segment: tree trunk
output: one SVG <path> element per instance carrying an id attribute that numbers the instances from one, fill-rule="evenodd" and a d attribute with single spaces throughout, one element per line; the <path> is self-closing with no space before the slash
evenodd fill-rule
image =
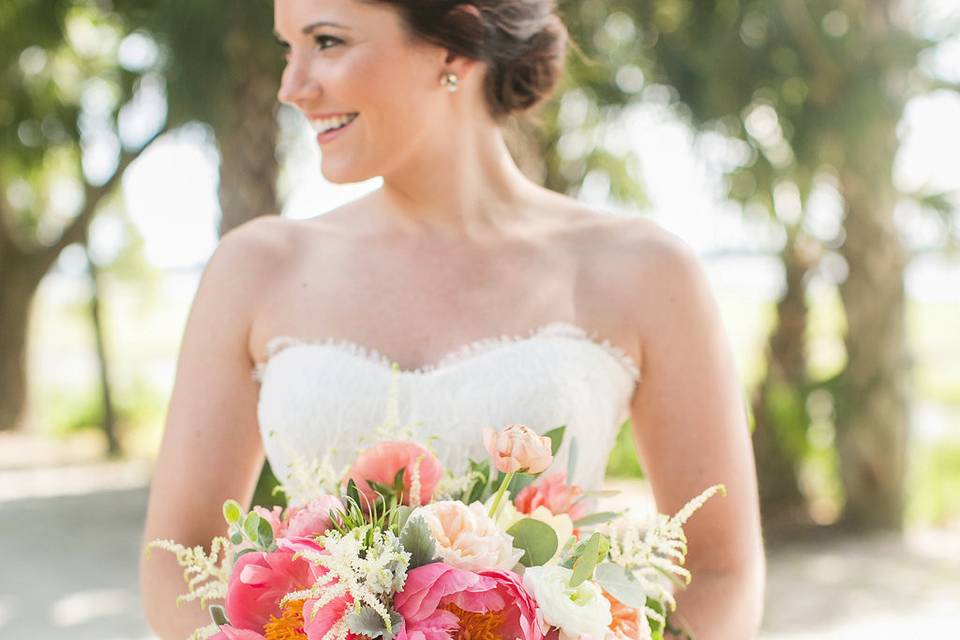
<path id="1" fill-rule="evenodd" d="M 842 179 L 843 194 L 846 200 L 846 239 L 840 251 L 848 264 L 849 274 L 840 291 L 847 318 L 846 346 L 848 363 L 838 382 L 837 431 L 842 480 L 846 495 L 844 524 L 859 530 L 902 528 L 908 418 L 907 374 L 909 365 L 905 329 L 905 295 L 903 282 L 906 259 L 893 219 L 894 198 L 891 187 L 884 189 L 851 173 Z"/>
<path id="2" fill-rule="evenodd" d="M 106 344 L 106 332 L 104 328 L 102 309 L 101 305 L 102 281 L 98 268 L 90 256 L 87 245 L 87 261 L 91 285 L 90 315 L 94 333 L 99 375 L 103 416 L 102 428 L 107 439 L 107 455 L 112 458 L 119 457 L 122 453 L 117 433 L 116 420 L 110 382 L 110 370 Z"/>
<path id="3" fill-rule="evenodd" d="M 27 397 L 26 356 L 30 312 L 35 292 L 44 272 L 34 267 L 34 263 L 22 257 L 18 259 L 6 252 L 3 257 L 5 262 L 0 265 L 0 431 L 14 429 L 22 419 Z"/>
<path id="4" fill-rule="evenodd" d="M 260 215 L 279 213 L 276 188 L 278 168 L 276 159 L 277 127 L 275 115 L 276 106 L 277 78 L 275 68 L 266 64 L 255 64 L 256 59 L 267 56 L 264 52 L 257 52 L 253 35 L 238 29 L 230 34 L 225 44 L 228 66 L 226 70 L 232 80 L 231 112 L 215 130 L 221 154 L 219 197 L 222 213 L 219 229 L 221 235 L 249 220 Z"/>
<path id="5" fill-rule="evenodd" d="M 811 252 L 807 249 L 804 237 L 792 231 L 782 254 L 787 290 L 777 305 L 777 323 L 769 337 L 766 349 L 767 372 L 753 399 L 754 430 L 752 435 L 758 478 L 761 512 L 765 530 L 783 530 L 809 523 L 810 519 L 798 479 L 798 464 L 805 448 L 806 434 L 809 421 L 806 409 L 807 376 L 806 371 L 805 337 L 808 313 L 806 298 L 806 277 L 815 263 Z"/>

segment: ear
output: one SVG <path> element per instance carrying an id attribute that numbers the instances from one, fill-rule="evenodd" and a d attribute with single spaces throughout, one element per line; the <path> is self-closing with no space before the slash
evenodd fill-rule
<path id="1" fill-rule="evenodd" d="M 447 20 L 464 23 L 460 28 L 469 29 L 475 29 L 478 35 L 482 34 L 484 28 L 482 14 L 476 5 L 467 3 L 461 3 L 450 9 Z M 444 61 L 444 66 L 465 78 L 479 61 L 459 55 L 447 49 Z"/>

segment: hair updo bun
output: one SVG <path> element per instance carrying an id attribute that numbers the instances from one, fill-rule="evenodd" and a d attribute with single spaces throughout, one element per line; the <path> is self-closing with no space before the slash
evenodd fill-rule
<path id="1" fill-rule="evenodd" d="M 556 12 L 556 0 L 363 0 L 367 2 L 394 5 L 404 19 L 412 35 L 449 49 L 455 53 L 487 63 L 488 70 L 484 83 L 486 100 L 492 116 L 499 122 L 512 113 L 527 111 L 551 96 L 563 74 L 568 36 L 566 27 Z M 463 9 L 464 4 L 474 7 L 480 16 Z"/>

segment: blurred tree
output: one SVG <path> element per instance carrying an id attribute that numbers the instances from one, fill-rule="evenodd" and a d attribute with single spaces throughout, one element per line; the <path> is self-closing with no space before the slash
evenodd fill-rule
<path id="1" fill-rule="evenodd" d="M 119 121 L 140 90 L 143 77 L 136 69 L 122 67 L 116 55 L 125 33 L 115 17 L 100 10 L 94 2 L 43 1 L 7 2 L 0 7 L 0 430 L 15 427 L 23 411 L 26 394 L 25 357 L 30 309 L 37 286 L 67 245 L 82 242 L 103 198 L 117 186 L 124 171 L 161 131 L 144 136 L 123 136 Z"/>
<path id="2" fill-rule="evenodd" d="M 159 69 L 165 80 L 170 124 L 174 127 L 192 121 L 204 122 L 212 128 L 220 153 L 220 176 L 219 197 L 221 212 L 219 230 L 222 234 L 256 216 L 279 213 L 276 190 L 277 172 L 277 92 L 283 57 L 271 30 L 273 2 L 266 0 L 247 2 L 240 11 L 235 3 L 224 0 L 197 2 L 186 0 L 114 0 L 113 5 L 132 29 L 142 29 L 163 48 Z"/>
<path id="3" fill-rule="evenodd" d="M 905 5 L 893 0 L 701 0 L 652 0 L 632 4 L 641 39 L 647 43 L 651 77 L 675 87 L 696 125 L 750 146 L 749 158 L 728 173 L 731 197 L 764 207 L 783 229 L 787 291 L 778 307 L 780 318 L 768 344 L 768 376 L 755 398 L 755 440 L 765 520 L 795 512 L 800 495 L 796 471 L 806 446 L 807 396 L 812 388 L 825 385 L 833 392 L 846 522 L 857 528 L 897 528 L 901 524 L 907 418 L 907 351 L 905 342 L 903 276 L 906 260 L 892 211 L 900 198 L 893 183 L 892 168 L 898 146 L 896 128 L 909 98 L 945 85 L 923 72 L 920 55 L 937 43 L 912 31 Z M 845 267 L 838 286 L 846 314 L 846 364 L 835 380 L 810 380 L 804 357 L 806 283 L 825 255 Z M 823 235 L 809 220 L 811 196 L 819 190 L 837 193 L 843 221 L 838 233 Z"/>

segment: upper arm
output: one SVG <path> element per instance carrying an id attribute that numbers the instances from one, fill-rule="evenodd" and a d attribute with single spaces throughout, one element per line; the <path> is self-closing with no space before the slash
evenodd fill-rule
<path id="1" fill-rule="evenodd" d="M 660 233 L 649 248 L 644 271 L 657 277 L 642 276 L 643 302 L 639 304 L 643 375 L 632 401 L 632 419 L 639 454 L 660 512 L 673 513 L 709 486 L 719 483 L 726 485 L 727 495 L 714 497 L 685 525 L 689 547 L 688 563 L 694 571 L 753 571 L 763 564 L 755 467 L 742 393 L 723 324 L 703 270 L 692 250 L 668 234 Z"/>
<path id="2" fill-rule="evenodd" d="M 256 415 L 258 388 L 252 376 L 248 340 L 253 311 L 258 305 L 257 294 L 265 288 L 272 269 L 271 254 L 276 253 L 269 239 L 272 222 L 253 221 L 226 234 L 205 269 L 190 310 L 178 357 L 175 381 L 168 408 L 163 438 L 152 479 L 144 535 L 146 540 L 169 538 L 186 545 L 208 544 L 214 536 L 226 534 L 221 508 L 223 501 L 233 497 L 245 505 L 250 500 L 264 459 Z"/>

